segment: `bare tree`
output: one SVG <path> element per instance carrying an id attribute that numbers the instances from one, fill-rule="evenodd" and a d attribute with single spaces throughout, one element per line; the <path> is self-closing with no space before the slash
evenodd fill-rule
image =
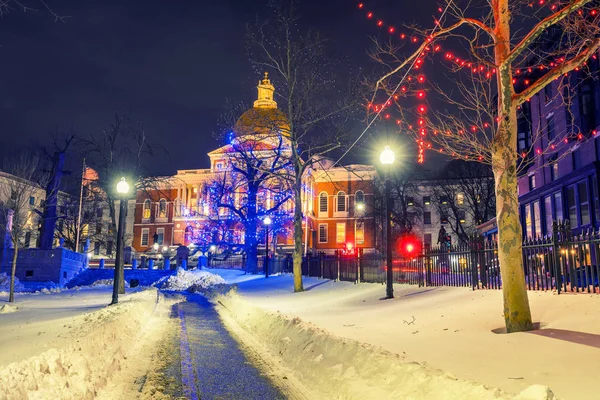
<path id="1" fill-rule="evenodd" d="M 455 160 L 449 164 L 436 182 L 433 191 L 433 202 L 441 215 L 446 218 L 451 229 L 463 244 L 468 243 L 468 238 L 476 233 L 476 226 L 491 219 L 495 214 L 495 201 L 494 182 L 491 170 L 487 165 L 459 160 Z M 467 221 L 472 222 L 467 225 Z"/>
<path id="2" fill-rule="evenodd" d="M 293 174 L 294 226 L 294 247 L 293 258 L 294 292 L 303 291 L 301 268 L 302 256 L 303 219 L 301 197 L 303 180 L 306 171 L 323 156 L 341 147 L 348 132 L 340 127 L 347 118 L 351 111 L 356 111 L 357 104 L 354 97 L 342 95 L 343 86 L 335 78 L 335 68 L 325 49 L 325 38 L 311 30 L 300 32 L 298 28 L 298 13 L 296 2 L 292 0 L 285 6 L 271 2 L 271 18 L 266 18 L 248 26 L 247 35 L 247 47 L 251 62 L 258 71 L 268 70 L 278 87 L 276 95 L 287 122 L 282 131 L 290 141 Z"/>
<path id="3" fill-rule="evenodd" d="M 443 39 L 454 39 L 462 42 L 469 54 L 468 59 L 458 58 L 451 53 L 447 55 L 464 71 L 487 80 L 487 87 L 479 83 L 462 87 L 454 82 L 453 90 L 445 90 L 457 110 L 463 111 L 447 125 L 441 116 L 427 119 L 427 106 L 421 105 L 408 107 L 397 102 L 407 121 L 415 121 L 413 131 L 421 152 L 428 148 L 446 153 L 455 158 L 474 159 L 491 164 L 495 180 L 497 222 L 499 230 L 498 256 L 501 267 L 505 323 L 508 332 L 527 331 L 533 327 L 522 265 L 522 233 L 520 224 L 517 186 L 519 155 L 517 143 L 519 107 L 549 84 L 583 65 L 600 47 L 600 17 L 594 0 L 576 0 L 537 4 L 526 1 L 492 0 L 483 5 L 460 4 L 447 0 L 434 29 L 416 32 L 417 49 L 405 57 L 398 51 L 381 51 L 379 59 L 391 68 L 378 81 L 376 91 L 385 90 L 393 103 L 396 93 L 401 97 L 402 79 L 414 65 L 421 65 L 426 57 L 435 55 Z M 419 100 L 424 92 L 418 85 L 424 83 L 425 79 L 417 77 L 414 85 L 404 89 L 406 94 L 416 94 Z M 479 105 L 482 94 L 488 97 L 488 104 L 495 102 L 496 106 L 483 110 Z M 533 71 L 529 77 L 516 79 L 517 70 Z M 466 132 L 480 133 L 466 139 Z M 469 122 L 478 122 L 468 127 Z M 474 79 L 476 83 L 484 79 Z"/>
<path id="4" fill-rule="evenodd" d="M 123 176 L 130 184 L 130 192 L 134 197 L 137 190 L 160 190 L 160 183 L 164 180 L 160 178 L 149 178 L 143 164 L 146 159 L 154 154 L 152 145 L 148 142 L 142 125 L 138 122 L 134 122 L 128 114 L 123 115 L 115 114 L 114 122 L 106 129 L 85 139 L 80 139 L 79 143 L 86 158 L 87 164 L 97 172 L 97 179 L 90 182 L 89 190 L 97 190 L 102 196 L 106 196 L 110 216 L 109 229 L 113 236 L 114 243 L 118 243 L 118 238 L 116 202 L 119 197 L 116 190 L 116 185 Z M 123 275 L 121 272 L 115 282 L 118 287 L 118 293 L 122 294 L 125 292 Z M 115 274 L 119 268 L 115 267 Z M 121 245 L 120 252 L 124 251 Z M 117 257 L 123 258 L 117 253 Z"/>
<path id="5" fill-rule="evenodd" d="M 0 231 L 4 233 L 4 237 L 8 238 L 13 250 L 12 254 L 9 301 L 14 303 L 14 286 L 18 253 L 23 245 L 26 232 L 33 226 L 37 226 L 36 221 L 37 216 L 35 204 L 31 204 L 31 198 L 39 198 L 43 191 L 42 187 L 47 184 L 48 178 L 44 172 L 40 157 L 33 154 L 23 153 L 6 160 L 4 169 L 0 174 L 0 209 L 2 213 L 3 220 L 0 226 Z"/>
<path id="6" fill-rule="evenodd" d="M 52 7 L 44 0 L 37 0 L 29 2 L 18 0 L 0 0 L 0 16 L 4 16 L 11 13 L 15 11 L 21 11 L 25 13 L 39 11 L 40 9 L 45 11 L 50 14 L 54 18 L 55 22 L 60 22 L 64 23 L 68 16 L 64 16 L 60 15 L 54 11 Z"/>
<path id="7" fill-rule="evenodd" d="M 390 191 L 392 200 L 391 203 L 390 215 L 392 224 L 392 231 L 395 236 L 400 236 L 412 233 L 415 226 L 418 226 L 419 222 L 423 216 L 423 205 L 416 200 L 419 192 L 417 182 L 409 176 L 399 176 L 391 179 L 391 186 Z M 382 209 L 382 215 L 385 215 Z"/>

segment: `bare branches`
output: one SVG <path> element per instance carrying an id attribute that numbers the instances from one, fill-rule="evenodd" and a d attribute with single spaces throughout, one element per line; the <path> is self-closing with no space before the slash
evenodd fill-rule
<path id="1" fill-rule="evenodd" d="M 40 11 L 34 7 L 27 5 L 23 1 L 19 0 L 0 0 L 0 16 L 3 16 L 12 12 L 16 9 L 20 9 L 23 13 Z M 53 16 L 55 22 L 59 22 L 64 23 L 69 16 L 60 15 L 53 10 L 45 0 L 35 0 L 40 4 L 44 10 Z"/>

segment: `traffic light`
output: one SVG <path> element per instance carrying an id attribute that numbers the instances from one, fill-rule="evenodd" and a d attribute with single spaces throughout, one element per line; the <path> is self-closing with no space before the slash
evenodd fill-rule
<path id="1" fill-rule="evenodd" d="M 399 241 L 399 252 L 406 258 L 413 258 L 420 254 L 422 249 L 422 244 L 420 240 L 416 236 L 412 235 L 403 235 Z"/>

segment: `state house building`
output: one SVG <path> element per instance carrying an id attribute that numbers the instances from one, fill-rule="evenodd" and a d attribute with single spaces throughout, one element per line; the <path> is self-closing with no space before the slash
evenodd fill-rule
<path id="1" fill-rule="evenodd" d="M 160 186 L 152 190 L 138 191 L 136 196 L 135 219 L 133 230 L 133 247 L 139 252 L 151 251 L 155 243 L 162 247 L 194 244 L 201 246 L 216 244 L 242 245 L 244 241 L 244 226 L 231 209 L 215 206 L 214 191 L 215 183 L 231 179 L 241 143 L 252 146 L 252 154 L 266 154 L 265 161 L 271 160 L 277 149 L 283 157 L 290 152 L 289 141 L 285 136 L 287 120 L 274 101 L 274 87 L 266 75 L 258 84 L 258 97 L 253 106 L 240 117 L 234 130 L 236 136 L 227 144 L 208 153 L 210 167 L 203 169 L 178 170 L 176 174 L 161 180 Z M 365 252 L 372 252 L 379 248 L 380 235 L 376 235 L 375 196 L 378 177 L 375 167 L 368 165 L 335 166 L 332 160 L 324 158 L 315 163 L 306 172 L 303 178 L 302 204 L 304 253 L 319 252 L 332 253 L 337 250 L 350 250 L 361 249 Z M 279 252 L 291 252 L 293 248 L 293 229 L 292 220 L 294 205 L 290 190 L 285 199 L 271 217 L 276 221 L 271 227 L 276 233 L 272 240 Z M 281 194 L 259 188 L 256 205 L 263 210 L 271 209 Z M 245 200 L 244 189 L 238 188 L 227 194 L 235 205 L 240 205 Z M 264 226 L 259 220 L 257 232 L 259 243 L 264 243 Z M 266 127 L 265 121 L 275 126 Z M 276 134 L 266 135 L 267 130 Z"/>

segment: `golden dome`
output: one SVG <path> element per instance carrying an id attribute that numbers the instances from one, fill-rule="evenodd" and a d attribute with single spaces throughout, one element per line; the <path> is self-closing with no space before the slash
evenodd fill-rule
<path id="1" fill-rule="evenodd" d="M 284 136 L 288 136 L 289 128 L 289 121 L 285 114 L 277 108 L 277 103 L 273 100 L 274 92 L 274 87 L 268 78 L 268 73 L 265 72 L 265 76 L 259 83 L 257 87 L 258 91 L 258 98 L 254 103 L 253 107 L 242 114 L 236 123 L 234 129 L 236 136 L 252 135 L 256 134 L 267 135 L 272 135 L 277 132 L 281 132 Z"/>

